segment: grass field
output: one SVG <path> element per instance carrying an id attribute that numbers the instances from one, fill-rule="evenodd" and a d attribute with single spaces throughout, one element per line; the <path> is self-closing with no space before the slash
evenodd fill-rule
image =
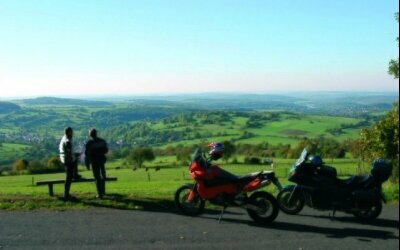
<path id="1" fill-rule="evenodd" d="M 107 176 L 114 176 L 118 178 L 118 182 L 111 182 L 107 183 L 107 193 L 111 194 L 118 197 L 125 197 L 125 203 L 115 199 L 100 201 L 95 201 L 96 204 L 101 204 L 117 208 L 136 207 L 134 200 L 142 200 L 147 199 L 159 201 L 163 200 L 172 202 L 174 193 L 177 188 L 184 183 L 191 183 L 192 180 L 188 174 L 188 167 L 167 167 L 161 168 L 158 172 L 153 166 L 159 165 L 173 159 L 166 157 L 151 164 L 147 170 L 144 168 L 133 171 L 131 168 L 119 168 L 123 161 L 116 161 L 108 164 Z M 36 186 L 35 182 L 41 180 L 65 178 L 65 176 L 62 172 L 57 174 L 30 175 L 12 176 L 4 176 L 0 177 L 0 209 L 28 209 L 49 208 L 54 209 L 77 208 L 88 207 L 87 202 L 94 202 L 95 191 L 95 187 L 94 183 L 72 183 L 71 193 L 79 198 L 83 202 L 70 202 L 64 203 L 55 198 L 48 197 L 48 190 L 47 186 Z M 226 165 L 221 164 L 222 167 L 227 170 L 239 175 L 264 170 L 272 170 L 271 167 L 259 165 L 234 165 L 230 164 Z M 350 160 L 334 160 L 333 164 L 337 169 L 342 178 L 357 172 L 356 163 Z M 283 185 L 288 184 L 286 176 L 291 165 L 296 160 L 275 160 L 274 169 Z M 384 185 L 384 191 L 387 197 L 390 201 L 394 201 L 398 200 L 398 186 L 387 181 Z M 63 184 L 54 185 L 54 191 L 56 196 L 61 196 L 63 192 Z M 92 177 L 91 171 L 82 170 L 81 173 L 84 177 Z M 266 188 L 266 190 L 275 194 L 277 193 L 277 189 L 272 185 Z M 126 199 L 132 201 L 127 203 Z"/>
<path id="2" fill-rule="evenodd" d="M 343 129 L 340 135 L 333 135 L 327 132 L 328 129 L 338 128 L 342 125 L 350 125 L 358 123 L 362 119 L 354 118 L 340 117 L 313 115 L 305 115 L 300 118 L 282 114 L 278 120 L 262 120 L 257 128 L 245 127 L 249 117 L 243 117 L 232 114 L 229 114 L 230 120 L 221 124 L 206 124 L 197 119 L 194 123 L 199 124 L 194 131 L 201 134 L 213 134 L 209 137 L 214 141 L 235 140 L 235 143 L 242 143 L 255 144 L 267 142 L 271 145 L 284 144 L 289 144 L 293 146 L 297 144 L 303 137 L 314 138 L 320 136 L 324 136 L 329 138 L 333 138 L 339 142 L 348 139 L 356 139 L 359 135 L 359 128 L 351 128 Z M 151 128 L 160 131 L 183 131 L 187 130 L 192 131 L 193 124 L 170 123 L 166 125 L 161 122 L 156 122 L 148 123 Z M 159 145 L 160 147 L 182 145 L 199 144 L 206 140 L 210 139 L 206 137 L 199 139 L 195 139 L 181 140 L 177 142 L 170 142 L 164 145 Z M 244 130 L 252 135 L 248 138 L 242 138 Z M 195 132 L 188 132 L 190 134 Z"/>

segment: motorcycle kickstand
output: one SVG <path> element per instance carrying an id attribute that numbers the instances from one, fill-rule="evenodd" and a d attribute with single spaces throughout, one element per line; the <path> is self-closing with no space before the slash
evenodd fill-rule
<path id="1" fill-rule="evenodd" d="M 223 206 L 218 220 L 218 223 L 220 223 L 223 216 L 226 208 L 227 208 L 227 206 Z"/>
<path id="2" fill-rule="evenodd" d="M 335 217 L 336 209 L 333 209 L 332 214 L 333 215 L 329 214 L 329 216 L 331 221 L 334 221 L 335 219 Z"/>

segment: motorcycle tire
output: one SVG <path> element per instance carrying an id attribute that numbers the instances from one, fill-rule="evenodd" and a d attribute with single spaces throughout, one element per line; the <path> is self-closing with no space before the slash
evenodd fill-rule
<path id="1" fill-rule="evenodd" d="M 254 192 L 249 198 L 247 206 L 253 206 L 253 209 L 247 207 L 247 211 L 250 217 L 257 223 L 261 224 L 265 224 L 270 223 L 274 221 L 278 215 L 279 211 L 279 206 L 277 201 L 274 196 L 266 192 Z"/>
<path id="2" fill-rule="evenodd" d="M 353 212 L 353 215 L 358 219 L 364 221 L 370 221 L 376 219 L 380 214 L 382 210 L 382 204 L 381 200 L 377 200 L 374 205 L 373 204 L 370 208 L 363 210 L 361 210 Z"/>
<path id="3" fill-rule="evenodd" d="M 291 215 L 295 215 L 299 213 L 304 207 L 305 203 L 305 201 L 303 197 L 298 195 L 293 196 L 292 195 L 290 204 L 288 204 L 288 200 L 289 198 L 292 194 L 292 190 L 290 190 L 286 189 L 279 192 L 277 198 L 280 209 L 282 211 L 287 214 Z"/>
<path id="4" fill-rule="evenodd" d="M 175 204 L 179 211 L 185 215 L 192 216 L 196 216 L 201 214 L 204 210 L 205 205 L 205 201 L 202 199 L 197 195 L 194 198 L 192 202 L 187 201 L 188 196 L 190 192 L 194 189 L 194 184 L 188 184 L 181 186 L 175 193 Z"/>

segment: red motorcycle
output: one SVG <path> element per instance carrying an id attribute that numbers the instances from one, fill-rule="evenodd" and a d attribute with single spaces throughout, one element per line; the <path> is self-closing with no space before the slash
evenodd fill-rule
<path id="1" fill-rule="evenodd" d="M 242 176 L 236 176 L 216 166 L 211 164 L 211 159 L 207 159 L 202 155 L 200 150 L 196 150 L 189 171 L 195 182 L 194 184 L 185 184 L 178 189 L 175 194 L 175 202 L 178 209 L 185 215 L 194 216 L 200 215 L 204 209 L 206 200 L 213 204 L 221 206 L 222 210 L 219 219 L 221 220 L 225 210 L 229 206 L 234 206 L 244 208 L 252 219 L 257 223 L 269 223 L 275 220 L 279 211 L 279 206 L 277 201 L 274 196 L 264 191 L 255 191 L 260 189 L 273 183 L 277 186 L 279 190 L 282 188 L 273 171 L 263 171 L 249 174 Z"/>

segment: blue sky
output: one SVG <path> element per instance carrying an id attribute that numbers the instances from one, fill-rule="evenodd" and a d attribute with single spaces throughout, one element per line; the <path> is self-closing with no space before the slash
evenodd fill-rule
<path id="1" fill-rule="evenodd" d="M 396 39 L 398 35 L 398 25 L 393 14 L 398 11 L 399 3 L 393 0 L 343 0 L 331 1 L 297 0 L 289 1 L 249 0 L 245 1 L 205 0 L 149 0 L 143 1 L 113 0 L 72 0 L 64 1 L 44 0 L 16 1 L 0 0 L 0 97 L 40 95 L 84 95 L 207 92 L 249 92 L 253 93 L 281 91 L 398 91 L 398 81 L 387 74 L 388 61 L 399 54 Z"/>

